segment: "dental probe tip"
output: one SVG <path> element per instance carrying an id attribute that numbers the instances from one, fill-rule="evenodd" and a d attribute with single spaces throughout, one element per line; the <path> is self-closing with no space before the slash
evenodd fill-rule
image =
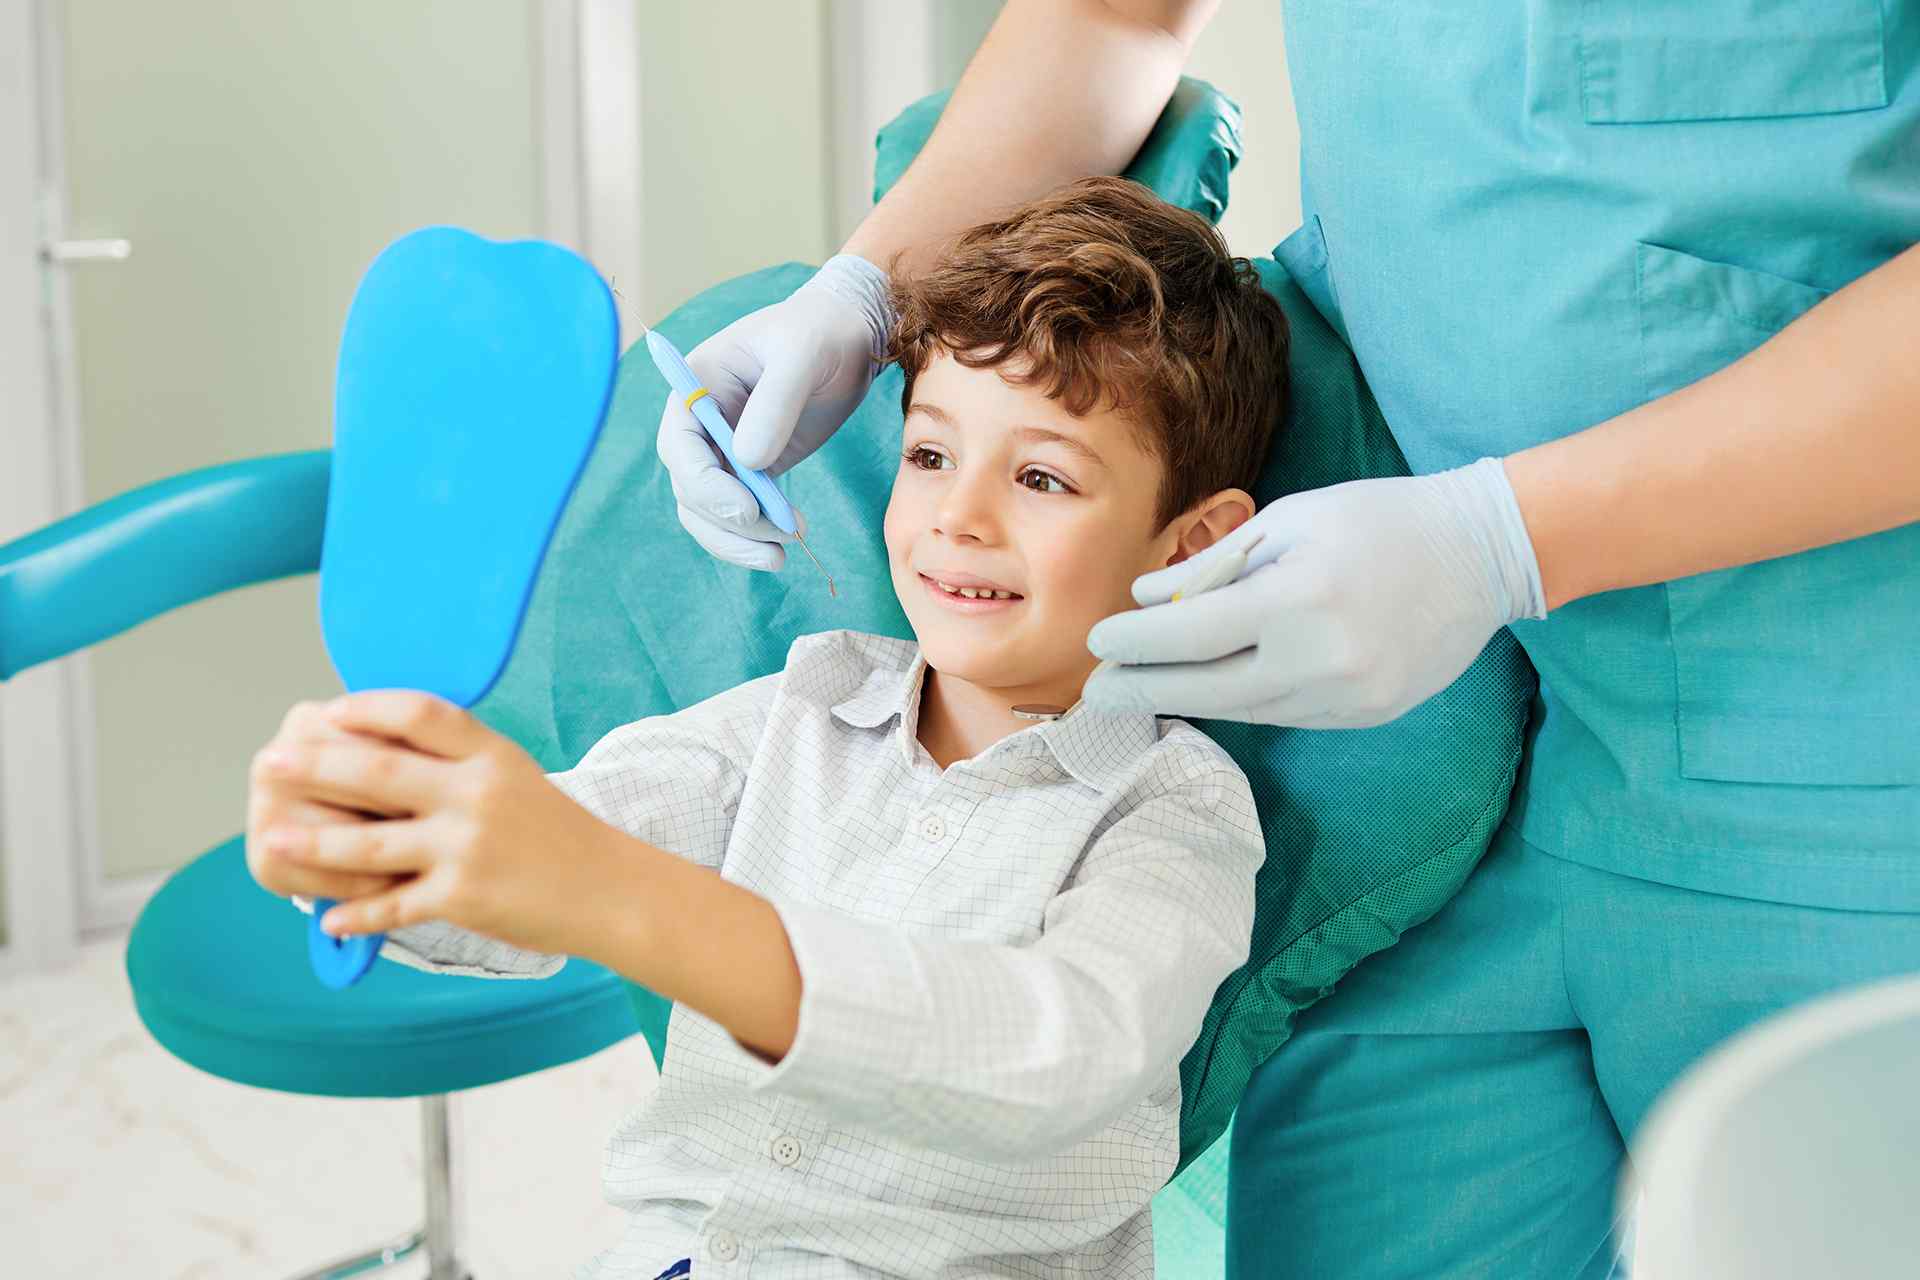
<path id="1" fill-rule="evenodd" d="M 608 282 L 610 290 L 617 299 L 624 303 L 628 301 L 618 288 L 614 278 L 610 276 Z M 649 326 L 635 315 L 635 321 L 640 325 L 641 335 L 643 339 L 650 331 Z"/>
<path id="2" fill-rule="evenodd" d="M 837 598 L 837 591 L 831 576 L 808 546 L 804 538 L 796 533 L 796 540 L 826 579 L 830 596 Z"/>

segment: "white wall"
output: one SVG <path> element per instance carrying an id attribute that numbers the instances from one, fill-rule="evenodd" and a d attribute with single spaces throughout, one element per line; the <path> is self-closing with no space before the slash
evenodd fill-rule
<path id="1" fill-rule="evenodd" d="M 700 3 L 643 3 L 639 42 L 642 113 L 643 263 L 648 321 L 720 279 L 784 260 L 821 261 L 833 251 L 827 72 L 827 8 L 823 0 L 771 4 L 763 0 L 704 0 Z"/>
<path id="2" fill-rule="evenodd" d="M 1300 223 L 1298 128 L 1286 71 L 1280 0 L 1228 0 L 1197 43 L 1186 73 L 1209 81 L 1240 104 L 1244 113 L 1242 134 L 1245 156 L 1231 179 L 1229 207 L 1220 225 L 1233 252 L 1245 256 L 1266 255 Z"/>

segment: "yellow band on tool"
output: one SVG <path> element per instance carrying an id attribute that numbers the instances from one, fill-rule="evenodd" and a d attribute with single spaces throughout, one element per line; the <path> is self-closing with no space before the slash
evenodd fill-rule
<path id="1" fill-rule="evenodd" d="M 686 397 L 685 404 L 686 408 L 691 412 L 694 404 L 701 398 L 709 394 L 708 389 L 701 387 Z"/>

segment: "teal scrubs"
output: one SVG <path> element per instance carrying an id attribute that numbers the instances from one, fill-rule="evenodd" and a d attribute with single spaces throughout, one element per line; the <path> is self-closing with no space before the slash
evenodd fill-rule
<path id="1" fill-rule="evenodd" d="M 1716 1040 L 1790 1002 L 1887 972 L 1920 969 L 1920 524 L 1798 555 L 1584 600 L 1512 629 L 1540 671 L 1541 691 L 1508 830 L 1453 907 L 1357 972 L 1303 1022 L 1299 1040 L 1269 1064 L 1300 1096 L 1278 1128 L 1242 1117 L 1234 1139 L 1236 1231 L 1256 1225 L 1301 1242 L 1302 1275 L 1603 1275 L 1610 1184 L 1647 1100 Z M 1288 65 L 1300 125 L 1304 226 L 1276 251 L 1351 345 L 1414 472 L 1429 472 L 1555 440 L 1700 379 L 1746 354 L 1832 292 L 1920 241 L 1920 0 L 1293 0 L 1285 7 Z"/>

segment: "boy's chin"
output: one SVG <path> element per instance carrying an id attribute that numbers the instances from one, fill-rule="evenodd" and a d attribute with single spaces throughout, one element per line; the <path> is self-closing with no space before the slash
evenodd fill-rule
<path id="1" fill-rule="evenodd" d="M 939 634 L 935 628 L 926 628 L 919 637 L 922 652 L 930 668 L 945 678 L 961 680 L 978 687 L 991 689 L 1018 688 L 1031 682 L 1030 662 L 1023 664 L 1016 660 L 1018 655 L 1007 653 L 1002 646 L 991 646 L 969 641 L 964 638 Z"/>

